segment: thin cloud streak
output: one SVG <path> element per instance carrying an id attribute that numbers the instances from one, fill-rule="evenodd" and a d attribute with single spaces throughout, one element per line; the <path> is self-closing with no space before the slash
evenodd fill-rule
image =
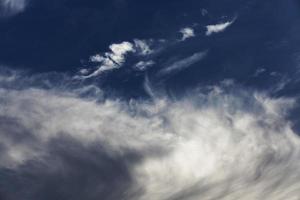
<path id="1" fill-rule="evenodd" d="M 158 75 L 161 76 L 169 74 L 183 70 L 196 63 L 200 61 L 205 58 L 206 54 L 207 56 L 207 51 L 202 51 L 204 52 L 199 52 L 195 53 L 192 55 L 188 57 L 181 60 L 179 60 L 175 62 L 169 66 L 168 66 L 164 68 L 158 72 Z"/>

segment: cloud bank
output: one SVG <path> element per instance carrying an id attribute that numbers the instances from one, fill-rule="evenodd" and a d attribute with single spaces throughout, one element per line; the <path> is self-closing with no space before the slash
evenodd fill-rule
<path id="1" fill-rule="evenodd" d="M 2 199 L 92 199 L 159 200 L 168 199 L 172 200 L 221 199 L 228 200 L 241 199 L 290 200 L 299 198 L 300 184 L 300 140 L 291 128 L 291 123 L 286 117 L 286 113 L 295 103 L 295 99 L 279 98 L 272 98 L 267 95 L 236 86 L 232 83 L 202 87 L 178 99 L 173 99 L 165 95 L 148 100 L 130 100 L 89 98 L 82 96 L 83 86 L 79 85 L 77 90 L 72 90 L 53 87 L 49 89 L 37 88 L 28 84 L 22 88 L 15 87 L 15 82 L 31 83 L 36 77 L 17 76 L 18 73 L 11 73 L 12 78 L 0 79 L 0 176 L 0 193 Z"/>

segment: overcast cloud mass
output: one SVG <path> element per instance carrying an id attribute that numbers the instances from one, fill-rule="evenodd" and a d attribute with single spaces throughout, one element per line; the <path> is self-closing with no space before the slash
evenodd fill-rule
<path id="1" fill-rule="evenodd" d="M 1 136 L 1 173 L 3 178 L 0 183 L 2 196 L 7 199 L 34 198 L 50 199 L 54 198 L 93 199 L 101 198 L 108 199 L 200 199 L 255 199 L 294 199 L 298 197 L 300 188 L 299 177 L 300 140 L 285 117 L 288 110 L 294 106 L 295 98 L 273 98 L 263 93 L 257 93 L 227 82 L 204 88 L 198 88 L 190 94 L 180 99 L 173 99 L 167 96 L 154 97 L 151 101 L 132 100 L 128 102 L 116 99 L 106 99 L 91 97 L 79 97 L 84 88 L 69 90 L 57 88 L 45 89 L 37 88 L 27 85 L 21 89 L 11 86 L 23 81 L 23 85 L 33 81 L 35 77 L 20 76 L 15 71 L 11 76 L 1 80 L 0 100 Z"/>

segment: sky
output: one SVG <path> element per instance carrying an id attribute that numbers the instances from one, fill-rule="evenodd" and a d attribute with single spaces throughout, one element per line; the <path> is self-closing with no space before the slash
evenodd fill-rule
<path id="1" fill-rule="evenodd" d="M 99 200 L 213 200 L 259 199 L 274 200 L 297 200 L 300 195 L 300 100 L 300 0 L 164 0 L 0 0 L 0 200 L 53 200 Z"/>

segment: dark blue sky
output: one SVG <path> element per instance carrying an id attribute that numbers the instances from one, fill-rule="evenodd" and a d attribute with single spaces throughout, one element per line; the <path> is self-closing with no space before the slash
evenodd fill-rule
<path id="1" fill-rule="evenodd" d="M 181 90 L 189 86 L 194 86 L 202 82 L 208 82 L 219 81 L 223 79 L 234 79 L 244 84 L 249 84 L 256 87 L 265 87 L 280 81 L 278 77 L 270 76 L 271 73 L 283 76 L 295 76 L 300 64 L 300 34 L 300 4 L 298 0 L 267 0 L 263 1 L 253 0 L 242 1 L 238 0 L 225 0 L 221 1 L 213 0 L 191 0 L 183 1 L 179 0 L 165 1 L 112 0 L 55 0 L 51 1 L 43 0 L 30 0 L 22 11 L 13 14 L 0 17 L 0 63 L 5 66 L 26 69 L 37 72 L 47 72 L 54 71 L 75 73 L 79 68 L 92 66 L 88 61 L 90 56 L 107 51 L 110 44 L 137 39 L 164 39 L 169 41 L 168 47 L 156 56 L 156 65 L 147 72 L 150 77 L 162 68 L 175 57 L 178 58 L 190 55 L 195 52 L 209 50 L 207 58 L 202 61 L 194 63 L 192 67 L 170 77 L 163 81 L 164 85 Z M 132 63 L 125 63 L 125 67 L 106 76 L 106 86 L 115 87 L 121 90 L 125 88 L 136 90 L 133 86 L 140 85 L 146 72 L 135 74 L 130 68 Z M 205 36 L 206 26 L 232 20 L 236 18 L 234 24 L 224 32 L 209 37 Z M 179 30 L 184 27 L 194 26 L 196 36 L 182 43 L 174 43 L 180 36 Z M 259 77 L 252 77 L 260 68 L 264 70 Z M 208 12 L 203 15 L 203 8 Z"/>
<path id="2" fill-rule="evenodd" d="M 130 40 L 134 38 L 155 39 L 176 37 L 176 33 L 181 27 L 190 25 L 198 22 L 200 31 L 205 25 L 219 22 L 223 16 L 229 17 L 238 16 L 236 23 L 231 29 L 223 34 L 209 39 L 202 37 L 200 32 L 198 38 L 193 41 L 193 48 L 212 48 L 216 50 L 215 59 L 223 63 L 229 59 L 244 60 L 248 65 L 246 56 L 254 58 L 253 65 L 275 65 L 282 65 L 290 61 L 289 56 L 298 51 L 299 38 L 298 36 L 300 16 L 299 11 L 299 2 L 295 0 L 282 1 L 278 0 L 272 1 L 257 1 L 253 0 L 245 1 L 229 0 L 221 1 L 198 1 L 194 0 L 182 1 L 148 1 L 126 0 L 102 1 L 90 0 L 86 1 L 80 0 L 55 0 L 51 1 L 39 0 L 31 0 L 24 11 L 8 18 L 1 18 L 0 31 L 1 36 L 0 43 L 0 57 L 1 63 L 18 67 L 31 68 L 41 71 L 59 70 L 64 71 L 73 69 L 80 66 L 80 61 L 97 52 L 105 52 L 110 44 Z M 205 8 L 210 12 L 204 18 L 200 11 Z M 190 45 L 185 48 L 181 46 L 183 54 Z M 210 65 L 217 65 L 216 62 Z"/>

